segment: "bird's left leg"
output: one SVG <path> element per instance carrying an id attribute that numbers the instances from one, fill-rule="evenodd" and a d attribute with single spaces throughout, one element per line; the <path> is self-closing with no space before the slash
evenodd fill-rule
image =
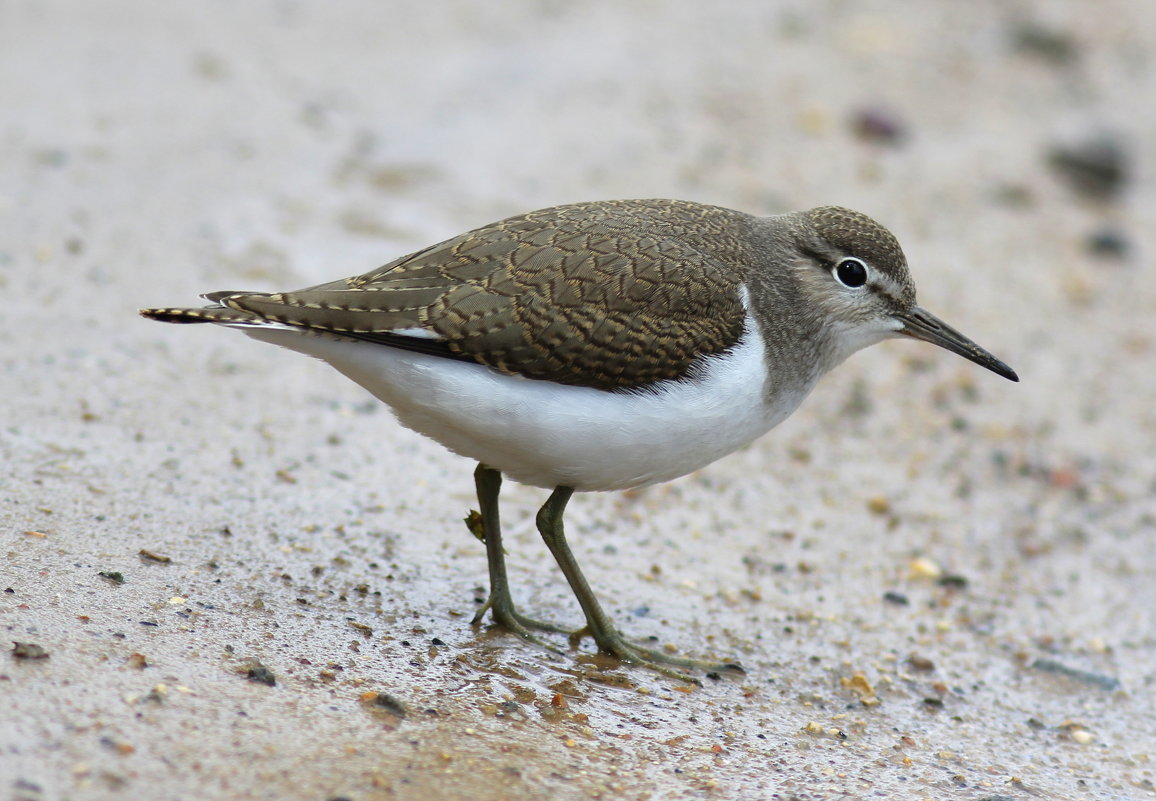
<path id="1" fill-rule="evenodd" d="M 504 558 L 501 533 L 498 500 L 502 479 L 501 473 L 480 463 L 475 472 L 475 482 L 480 507 L 480 537 L 486 546 L 490 583 L 490 595 L 472 620 L 471 624 L 478 624 L 489 610 L 496 622 L 524 639 L 555 651 L 559 650 L 543 642 L 531 633 L 530 629 L 569 634 L 567 629 L 523 615 L 517 611 L 511 596 Z M 479 535 L 475 527 L 470 526 L 475 535 Z"/>

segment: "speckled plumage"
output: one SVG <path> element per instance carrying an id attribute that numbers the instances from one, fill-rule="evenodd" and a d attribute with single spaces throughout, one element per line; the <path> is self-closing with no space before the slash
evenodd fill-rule
<path id="1" fill-rule="evenodd" d="M 466 357 L 509 374 L 597 388 L 635 387 L 684 375 L 696 359 L 730 348 L 741 336 L 744 313 L 736 282 L 752 259 L 748 232 L 754 217 L 716 207 L 678 201 L 613 201 L 556 207 L 502 220 L 401 258 L 363 275 L 285 293 L 215 293 L 208 296 L 219 308 L 151 310 L 149 317 L 235 323 L 261 319 L 395 345 L 436 350 L 435 342 L 444 343 L 447 354 Z M 438 340 L 402 341 L 398 333 L 416 328 L 431 332 Z"/>

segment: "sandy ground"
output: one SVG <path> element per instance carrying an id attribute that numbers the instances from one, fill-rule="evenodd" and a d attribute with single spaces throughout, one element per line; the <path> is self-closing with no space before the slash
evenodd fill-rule
<path id="1" fill-rule="evenodd" d="M 909 2 L 508 3 L 139 3 L 111 0 L 0 1 L 0 514 L 3 561 L 0 600 L 0 797 L 14 799 L 571 799 L 1119 799 L 1156 797 L 1156 369 L 1156 290 L 1150 261 L 1156 245 L 1156 6 L 1134 1 Z M 472 466 L 396 425 L 387 411 L 327 367 L 219 329 L 164 326 L 136 318 L 137 306 L 191 303 L 203 290 L 291 288 L 356 273 L 476 224 L 559 201 L 674 196 L 768 213 L 832 202 L 863 209 L 903 240 L 926 305 L 1010 362 L 1024 379 L 1017 386 L 921 343 L 892 342 L 851 358 L 786 424 L 752 447 L 686 479 L 638 493 L 578 496 L 567 514 L 573 544 L 590 578 L 626 632 L 694 655 L 741 659 L 748 674 L 692 686 L 594 660 L 588 643 L 559 657 L 468 621 L 486 584 L 483 550 L 461 523 L 472 501 Z M 578 610 L 531 526 L 542 492 L 509 486 L 504 498 L 516 598 L 541 616 L 577 624 Z M 1108 136 L 1125 155 L 1088 169 L 1092 186 L 1077 187 L 1048 153 Z"/>

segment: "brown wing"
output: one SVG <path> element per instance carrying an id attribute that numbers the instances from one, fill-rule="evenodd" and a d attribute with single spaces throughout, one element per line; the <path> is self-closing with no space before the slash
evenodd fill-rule
<path id="1" fill-rule="evenodd" d="M 216 293 L 208 297 L 230 310 L 285 324 L 341 334 L 469 358 L 509 374 L 598 388 L 633 387 L 685 376 L 699 357 L 727 350 L 742 334 L 744 311 L 737 286 L 751 261 L 744 245 L 750 218 L 740 213 L 698 204 L 670 201 L 615 201 L 555 207 L 500 221 L 397 260 L 364 275 L 292 292 L 271 294 Z M 406 330 L 425 331 L 425 339 L 406 335 Z"/>

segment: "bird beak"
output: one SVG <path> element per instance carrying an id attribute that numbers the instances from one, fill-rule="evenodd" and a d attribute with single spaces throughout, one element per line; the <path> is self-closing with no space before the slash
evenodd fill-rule
<path id="1" fill-rule="evenodd" d="M 903 326 L 897 333 L 940 346 L 998 374 L 1012 381 L 1019 382 L 1018 376 L 1011 368 L 974 342 L 919 306 L 915 306 L 911 311 L 899 314 L 895 317 Z"/>

